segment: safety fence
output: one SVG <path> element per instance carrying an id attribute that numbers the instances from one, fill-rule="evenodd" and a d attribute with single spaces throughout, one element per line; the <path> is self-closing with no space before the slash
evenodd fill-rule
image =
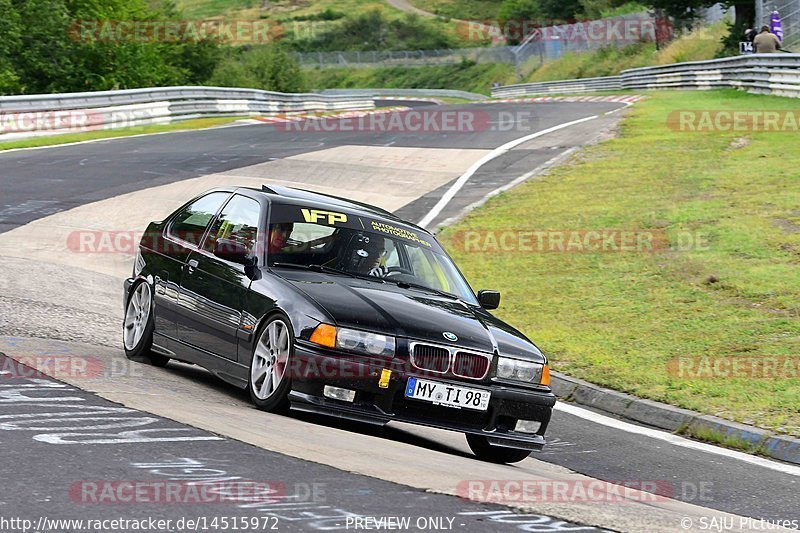
<path id="1" fill-rule="evenodd" d="M 545 82 L 504 86 L 492 90 L 492 98 L 502 98 L 556 94 L 569 94 L 604 91 L 656 89 L 694 89 L 739 88 L 754 93 L 793 97 L 800 97 L 800 54 L 778 54 L 747 55 L 706 61 L 691 62 L 626 70 L 618 76 Z"/>
<path id="2" fill-rule="evenodd" d="M 536 26 L 536 21 L 517 21 L 520 25 L 529 22 L 532 27 L 527 30 L 527 36 L 518 46 L 498 46 L 449 49 L 389 51 L 342 51 L 299 53 L 294 54 L 302 67 L 405 67 L 455 64 L 465 61 L 480 63 L 505 63 L 519 66 L 524 63 L 530 68 L 573 52 L 585 52 L 610 47 L 620 48 L 644 41 L 652 42 L 659 38 L 659 33 L 670 34 L 670 28 L 666 28 L 650 13 L 637 13 L 615 17 L 555 25 Z M 464 24 L 473 26 L 463 30 L 467 35 L 475 34 L 483 39 L 490 39 L 519 31 L 517 27 L 511 28 L 499 23 L 493 24 L 463 21 Z M 661 39 L 668 39 L 669 35 L 661 35 Z"/>
<path id="3" fill-rule="evenodd" d="M 208 117 L 247 116 L 326 111 L 371 109 L 375 107 L 374 98 L 367 94 L 340 94 L 282 93 L 249 89 L 206 87 L 167 87 L 159 88 L 60 94 L 11 96 L 0 97 L 0 141 L 21 137 L 100 130 L 151 124 L 166 124 L 174 121 Z"/>
<path id="4" fill-rule="evenodd" d="M 324 95 L 348 95 L 352 96 L 357 95 L 378 98 L 386 98 L 390 99 L 395 97 L 416 99 L 429 97 L 436 98 L 458 98 L 475 101 L 488 99 L 486 95 L 459 90 L 437 89 L 386 89 L 380 88 L 378 89 L 327 89 L 319 92 Z"/>
<path id="5" fill-rule="evenodd" d="M 508 98 L 554 94 L 577 94 L 602 91 L 617 91 L 622 89 L 620 76 L 607 77 L 591 78 L 547 82 L 511 85 L 498 88 L 492 91 L 492 98 Z"/>
<path id="6" fill-rule="evenodd" d="M 792 48 L 800 45 L 800 0 L 756 0 L 756 16 L 755 27 L 759 28 L 764 25 L 770 26 L 772 13 L 777 12 L 781 20 L 781 24 L 783 33 L 783 46 L 786 48 Z"/>

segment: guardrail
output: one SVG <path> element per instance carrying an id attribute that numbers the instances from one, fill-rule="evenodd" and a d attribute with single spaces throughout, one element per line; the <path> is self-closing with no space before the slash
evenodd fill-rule
<path id="1" fill-rule="evenodd" d="M 704 61 L 626 70 L 621 75 L 623 89 L 653 89 L 668 88 L 691 89 L 741 88 L 753 93 L 793 97 L 800 97 L 800 54 L 758 54 Z"/>
<path id="2" fill-rule="evenodd" d="M 210 87 L 168 87 L 160 88 L 40 95 L 6 96 L 0 98 L 0 140 L 41 135 L 98 130 L 149 124 L 162 124 L 195 118 L 245 115 L 249 116 L 272 114 L 343 110 L 362 110 L 375 108 L 374 100 L 370 95 L 349 94 L 282 93 L 249 89 Z"/>
<path id="3" fill-rule="evenodd" d="M 436 89 L 389 89 L 329 89 L 319 92 L 324 95 L 357 95 L 377 98 L 406 97 L 414 98 L 415 97 L 423 98 L 430 97 L 443 97 L 460 98 L 475 101 L 487 100 L 487 95 L 458 90 Z"/>
<path id="4" fill-rule="evenodd" d="M 740 88 L 752 93 L 800 98 L 800 54 L 779 54 L 757 54 L 718 59 L 625 70 L 618 76 L 557 81 L 503 86 L 492 91 L 492 97 L 501 98 L 555 94 L 568 94 L 614 90 Z"/>
<path id="5" fill-rule="evenodd" d="M 617 91 L 622 89 L 621 79 L 618 75 L 610 77 L 603 77 L 532 83 L 503 86 L 492 90 L 492 98 L 510 98 L 526 96 L 537 96 L 555 94 L 574 94 L 603 91 Z"/>

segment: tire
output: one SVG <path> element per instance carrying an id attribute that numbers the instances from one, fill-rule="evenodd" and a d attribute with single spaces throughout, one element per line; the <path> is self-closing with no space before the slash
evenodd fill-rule
<path id="1" fill-rule="evenodd" d="M 257 408 L 266 411 L 276 413 L 284 413 L 289 411 L 289 404 L 288 395 L 291 388 L 290 363 L 294 347 L 294 334 L 289 320 L 283 315 L 275 315 L 268 320 L 260 330 L 253 350 L 247 387 L 252 401 Z"/>
<path id="2" fill-rule="evenodd" d="M 135 285 L 129 296 L 126 306 L 123 327 L 123 345 L 126 357 L 130 360 L 159 367 L 165 366 L 169 361 L 169 357 L 152 352 L 154 325 L 154 321 L 152 313 L 153 305 L 152 289 L 147 282 L 142 281 Z"/>
<path id="3" fill-rule="evenodd" d="M 469 446 L 478 459 L 489 462 L 501 464 L 507 464 L 520 462 L 530 455 L 532 451 L 490 445 L 486 437 L 479 435 L 467 434 L 466 436 Z"/>

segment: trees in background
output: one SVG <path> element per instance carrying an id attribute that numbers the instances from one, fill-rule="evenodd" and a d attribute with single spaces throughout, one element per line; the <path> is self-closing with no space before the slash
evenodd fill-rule
<path id="1" fill-rule="evenodd" d="M 729 34 L 722 39 L 723 47 L 718 56 L 734 55 L 738 53 L 738 43 L 744 39 L 744 33 L 746 29 L 754 27 L 756 23 L 755 18 L 755 3 L 751 0 L 723 0 L 721 3 L 727 8 L 733 8 L 735 12 L 735 21 L 729 25 Z M 685 27 L 691 27 L 696 21 L 702 9 L 708 8 L 720 2 L 717 0 L 643 0 L 645 5 L 658 10 L 672 18 L 678 28 Z"/>
<path id="2" fill-rule="evenodd" d="M 269 90 L 298 91 L 305 89 L 304 77 L 292 55 L 294 51 L 381 50 L 415 50 L 450 48 L 462 45 L 443 20 L 422 18 L 413 15 L 391 19 L 378 10 L 346 15 L 331 9 L 291 19 L 296 21 L 327 21 L 313 34 L 285 34 L 282 42 L 262 45 L 228 46 L 213 39 L 182 39 L 178 41 L 90 38 L 75 29 L 83 21 L 150 21 L 177 21 L 182 18 L 173 0 L 0 0 L 0 94 L 8 94 L 86 91 L 189 84 L 193 85 L 210 84 L 251 87 Z M 715 0 L 497 0 L 497 22 L 525 21 L 545 26 L 573 20 L 597 18 L 649 8 L 671 17 L 679 28 L 684 20 L 691 22 L 701 9 L 714 4 Z M 737 16 L 727 47 L 733 52 L 744 29 L 754 24 L 752 0 L 727 0 L 727 5 L 736 7 Z"/>
<path id="3" fill-rule="evenodd" d="M 415 14 L 409 14 L 399 19 L 388 19 L 379 9 L 373 9 L 363 13 L 344 18 L 338 24 L 323 29 L 318 34 L 307 38 L 291 40 L 287 44 L 297 51 L 305 52 L 316 51 L 412 50 L 426 50 L 450 48 L 458 46 L 455 37 L 446 31 L 439 21 L 426 20 Z"/>
<path id="4" fill-rule="evenodd" d="M 306 90 L 304 77 L 297 63 L 285 47 L 278 45 L 271 45 L 239 50 L 229 50 L 224 60 L 219 63 L 209 81 L 209 85 L 228 87 L 244 87 L 285 92 L 302 92 Z"/>
<path id="5" fill-rule="evenodd" d="M 453 47 L 458 43 L 453 33 L 445 30 L 444 22 L 424 20 L 414 14 L 391 20 L 377 10 L 347 16 L 329 9 L 302 19 L 333 21 L 337 23 L 309 36 L 286 38 L 279 43 L 227 46 L 213 38 L 168 40 L 115 33 L 120 23 L 139 22 L 138 27 L 182 19 L 172 0 L 0 0 L 0 94 L 24 94 L 104 90 L 189 84 L 196 85 L 211 83 L 228 86 L 239 86 L 290 92 L 304 89 L 303 76 L 291 52 L 296 51 L 430 49 Z"/>
<path id="6" fill-rule="evenodd" d="M 9 94 L 19 92 L 21 81 L 11 60 L 12 56 L 19 51 L 21 39 L 22 27 L 18 12 L 12 8 L 11 0 L 0 0 L 0 13 L 4 14 L 0 18 L 0 94 Z"/>
<path id="7" fill-rule="evenodd" d="M 217 43 L 204 41 L 188 42 L 134 42 L 130 40 L 87 39 L 75 32 L 75 24 L 81 21 L 137 21 L 174 20 L 179 16 L 172 2 L 140 0 L 0 0 L 0 94 L 84 91 L 195 83 L 204 83 L 212 74 L 220 53 Z"/>

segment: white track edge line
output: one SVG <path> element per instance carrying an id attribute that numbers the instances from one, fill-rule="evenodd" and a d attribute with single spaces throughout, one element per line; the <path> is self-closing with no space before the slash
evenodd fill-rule
<path id="1" fill-rule="evenodd" d="M 738 460 L 793 476 L 800 476 L 800 467 L 782 462 L 773 461 L 768 459 L 738 451 L 720 447 L 690 439 L 660 430 L 637 425 L 597 413 L 559 400 L 554 407 L 558 410 L 607 427 L 664 441 L 673 445 L 705 452 Z"/>
<path id="2" fill-rule="evenodd" d="M 482 166 L 517 146 L 531 140 L 568 127 L 593 120 L 599 118 L 600 114 L 561 124 L 508 142 L 494 149 L 477 161 L 463 174 L 458 179 L 445 193 L 437 203 L 417 225 L 424 227 L 428 226 L 441 212 L 446 207 L 459 191 L 467 182 Z"/>

